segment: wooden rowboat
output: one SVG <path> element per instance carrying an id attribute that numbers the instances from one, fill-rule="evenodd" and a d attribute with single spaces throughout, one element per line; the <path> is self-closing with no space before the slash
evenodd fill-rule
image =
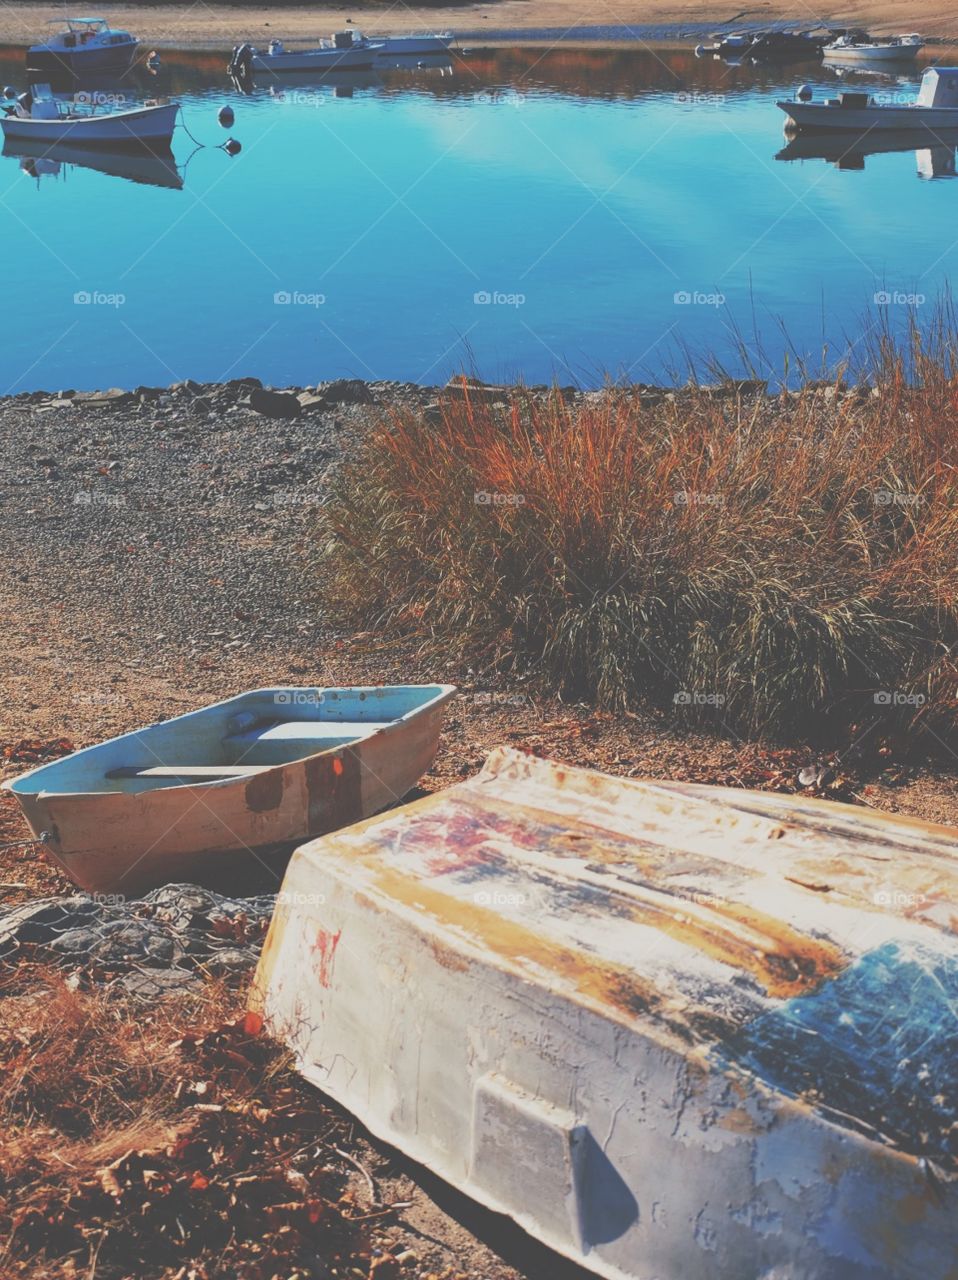
<path id="1" fill-rule="evenodd" d="M 238 859 L 268 863 L 300 841 L 369 816 L 399 800 L 427 770 L 435 757 L 445 706 L 456 690 L 448 685 L 353 688 L 271 688 L 256 690 L 90 747 L 3 783 L 17 796 L 33 834 L 46 833 L 47 848 L 70 877 L 86 890 L 129 895 L 178 879 L 212 881 L 233 873 Z"/>
<path id="2" fill-rule="evenodd" d="M 302 1073 L 380 1136 L 559 1251 L 609 1280 L 946 1280 L 958 1260 L 958 831 L 806 798 L 612 778 L 498 750 L 477 778 L 306 845 L 289 865 L 255 981 L 252 1007 L 293 1050 Z"/>

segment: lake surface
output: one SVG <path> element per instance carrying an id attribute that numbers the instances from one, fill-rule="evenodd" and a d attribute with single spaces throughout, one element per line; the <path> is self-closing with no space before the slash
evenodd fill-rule
<path id="1" fill-rule="evenodd" d="M 837 344 L 916 302 L 928 312 L 958 263 L 958 195 L 952 146 L 863 155 L 782 159 L 784 117 L 774 104 L 804 82 L 834 94 L 844 80 L 817 64 L 750 71 L 684 53 L 526 49 L 474 56 L 453 70 L 394 71 L 349 82 L 261 85 L 246 97 L 229 86 L 222 55 L 169 55 L 158 78 L 133 85 L 133 96 L 175 93 L 193 135 L 215 145 L 228 136 L 215 120 L 220 105 L 233 105 L 242 153 L 232 158 L 213 146 L 199 151 L 179 128 L 173 140 L 177 169 L 100 161 L 98 168 L 5 156 L 0 161 L 0 218 L 7 320 L 0 360 L 0 393 L 222 379 L 251 373 L 276 386 L 340 377 L 438 382 L 466 366 L 486 377 L 595 384 L 607 376 L 652 380 L 680 362 L 683 347 L 732 359 L 735 329 L 743 333 L 760 368 L 778 374 L 787 345 L 816 352 L 824 335 Z M 911 95 L 919 71 L 898 79 L 856 75 L 844 81 Z M 0 79 L 22 87 L 22 58 L 9 51 L 0 61 Z"/>

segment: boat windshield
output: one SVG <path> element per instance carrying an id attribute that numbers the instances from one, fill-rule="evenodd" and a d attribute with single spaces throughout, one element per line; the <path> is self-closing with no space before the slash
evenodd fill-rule
<path id="1" fill-rule="evenodd" d="M 82 34 L 86 35 L 99 34 L 110 30 L 108 22 L 104 18 L 94 17 L 87 18 L 67 18 L 67 29 L 75 34 Z"/>

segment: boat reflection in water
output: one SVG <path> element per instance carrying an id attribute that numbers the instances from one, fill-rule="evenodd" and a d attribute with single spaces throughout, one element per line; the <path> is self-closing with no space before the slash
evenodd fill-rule
<path id="1" fill-rule="evenodd" d="M 141 184 L 176 190 L 183 189 L 183 178 L 171 151 L 139 150 L 112 151 L 101 148 L 88 148 L 70 143 L 51 144 L 26 140 L 6 140 L 1 155 L 20 159 L 20 169 L 38 182 L 45 177 L 59 177 L 65 180 L 70 167 L 92 169 L 106 175 Z"/>
<path id="2" fill-rule="evenodd" d="M 235 89 L 246 96 L 252 96 L 263 91 L 280 100 L 295 102 L 302 100 L 296 95 L 326 89 L 336 98 L 351 98 L 357 90 L 380 89 L 386 87 L 387 81 L 383 74 L 393 71 L 418 72 L 436 71 L 440 77 L 451 76 L 454 70 L 453 62 L 448 54 L 432 55 L 394 55 L 378 58 L 374 69 L 307 71 L 299 70 L 284 72 L 271 71 L 230 77 Z"/>
<path id="3" fill-rule="evenodd" d="M 841 134 L 799 134 L 789 139 L 786 146 L 775 156 L 779 161 L 824 160 L 842 170 L 864 171 L 866 158 L 871 155 L 911 151 L 915 153 L 917 174 L 922 181 L 956 177 L 956 149 L 958 145 L 958 128 L 931 132 L 925 129 L 877 131 L 863 135 Z"/>

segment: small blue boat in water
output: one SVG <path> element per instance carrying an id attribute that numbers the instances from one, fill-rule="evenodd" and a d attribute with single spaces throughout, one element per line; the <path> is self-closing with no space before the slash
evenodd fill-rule
<path id="1" fill-rule="evenodd" d="M 266 687 L 112 739 L 30 771 L 2 785 L 18 798 L 30 827 L 69 877 L 86 890 L 131 895 L 174 880 L 214 881 L 233 872 L 238 862 L 269 863 L 307 837 L 323 834 L 376 813 L 401 799 L 429 768 L 435 756 L 446 705 L 456 690 L 447 684 L 335 688 Z"/>

